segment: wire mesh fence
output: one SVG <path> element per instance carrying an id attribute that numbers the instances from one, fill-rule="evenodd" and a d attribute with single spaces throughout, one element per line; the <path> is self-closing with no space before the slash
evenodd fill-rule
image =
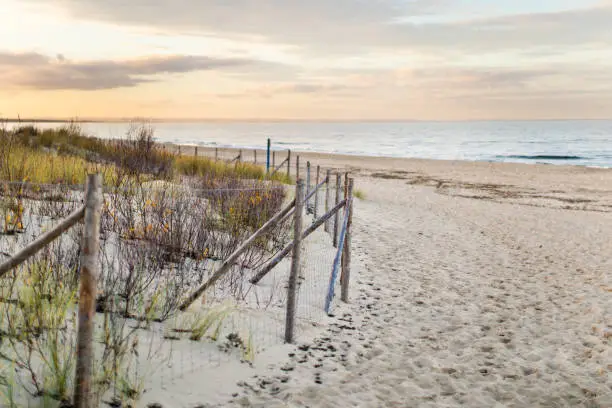
<path id="1" fill-rule="evenodd" d="M 183 379 L 195 373 L 214 376 L 215 369 L 227 364 L 252 364 L 257 354 L 283 342 L 290 258 L 284 259 L 256 284 L 250 284 L 249 279 L 292 240 L 290 216 L 257 239 L 236 261 L 227 272 L 184 312 L 178 311 L 186 298 L 200 284 L 207 281 L 236 248 L 293 198 L 294 189 L 273 184 L 215 189 L 202 189 L 192 185 L 160 182 L 143 183 L 109 187 L 104 191 L 95 328 L 94 390 L 97 401 L 117 404 L 142 399 L 152 402 L 162 393 L 175 389 Z M 0 280 L 0 324 L 4 341 L 0 346 L 4 395 L 17 406 L 34 406 L 42 400 L 68 401 L 72 392 L 76 335 L 76 306 L 81 227 L 78 225 L 24 264 Z M 82 186 L 14 184 L 4 184 L 0 194 L 0 253 L 6 258 L 82 204 Z M 323 325 L 328 317 L 324 310 L 332 263 L 337 250 L 333 246 L 332 226 L 326 233 L 321 227 L 303 241 L 296 309 L 296 334 L 298 339 L 306 339 L 310 328 Z M 336 186 L 323 186 L 305 207 L 304 222 L 306 228 L 325 212 L 328 188 L 334 198 Z"/>

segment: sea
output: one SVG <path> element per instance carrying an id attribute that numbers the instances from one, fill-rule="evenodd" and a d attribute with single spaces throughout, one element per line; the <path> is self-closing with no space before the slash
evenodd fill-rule
<path id="1" fill-rule="evenodd" d="M 156 141 L 212 147 L 255 148 L 265 148 L 269 138 L 273 150 L 285 150 L 371 156 L 505 162 L 539 163 L 601 167 L 612 167 L 612 120 L 567 120 L 563 121 L 524 121 L 400 122 L 207 122 L 187 123 L 157 122 L 148 124 L 154 128 Z M 128 130 L 130 123 L 98 122 L 82 122 L 81 126 L 87 133 L 104 138 L 122 138 Z M 61 123 L 38 122 L 36 126 L 44 128 L 61 126 Z"/>

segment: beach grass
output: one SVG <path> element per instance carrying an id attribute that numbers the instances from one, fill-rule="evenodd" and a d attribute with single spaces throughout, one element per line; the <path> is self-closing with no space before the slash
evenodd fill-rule
<path id="1" fill-rule="evenodd" d="M 9 241 L 24 242 L 44 229 L 43 224 L 62 219 L 82 203 L 81 186 L 89 173 L 103 173 L 105 190 L 101 219 L 102 240 L 100 262 L 101 276 L 98 283 L 97 312 L 104 317 L 103 332 L 98 346 L 102 354 L 94 370 L 96 398 L 100 398 L 112 383 L 118 384 L 118 398 L 125 402 L 140 398 L 144 374 L 132 375 L 130 365 L 137 364 L 133 351 L 141 323 L 162 322 L 177 314 L 181 299 L 205 278 L 204 271 L 219 260 L 224 259 L 280 209 L 286 197 L 286 190 L 279 184 L 292 182 L 284 173 L 268 177 L 263 167 L 251 163 L 218 161 L 207 158 L 176 155 L 155 142 L 153 129 L 145 125 L 134 125 L 123 139 L 105 140 L 88 136 L 76 123 L 57 128 L 43 130 L 30 126 L 8 129 L 0 127 L 0 234 L 0 251 L 12 251 Z M 72 339 L 78 278 L 78 230 L 76 226 L 12 273 L 0 280 L 0 330 L 10 334 L 8 343 L 0 344 L 0 354 L 9 353 L 18 365 L 20 375 L 29 379 L 18 387 L 35 398 L 50 398 L 56 402 L 64 401 L 70 396 L 74 367 L 74 345 Z M 289 238 L 288 223 L 283 223 L 258 239 L 245 252 L 240 264 L 235 265 L 224 283 L 223 294 L 236 297 L 248 292 L 243 279 L 247 271 L 264 262 L 276 248 L 284 246 Z M 227 314 L 211 307 L 193 330 L 193 340 L 216 341 Z M 239 338 L 244 361 L 251 361 L 254 353 L 253 338 L 244 334 Z M 15 389 L 0 370 L 0 395 L 12 402 Z M 128 318 L 139 323 L 128 327 Z M 28 356 L 38 362 L 32 366 Z"/>
<path id="2" fill-rule="evenodd" d="M 288 184 L 293 181 L 282 172 L 268 177 L 263 166 L 242 162 L 229 163 L 208 158 L 177 155 L 168 151 L 154 141 L 154 128 L 143 124 L 130 126 L 124 138 L 120 139 L 101 139 L 87 135 L 76 122 L 56 128 L 42 130 L 33 126 L 22 126 L 12 130 L 0 129 L 0 180 L 13 182 L 18 181 L 49 184 L 80 184 L 84 182 L 87 173 L 100 172 L 105 175 L 105 184 L 116 184 L 128 177 L 141 178 L 146 175 L 156 179 L 179 181 L 182 176 L 193 177 L 208 181 L 211 188 L 225 180 L 267 180 Z"/>
<path id="3" fill-rule="evenodd" d="M 356 190 L 353 193 L 354 197 L 361 200 L 365 200 L 366 199 L 366 195 L 364 191 L 358 189 L 354 189 Z"/>
<path id="4" fill-rule="evenodd" d="M 291 179 L 286 176 L 286 174 L 277 173 L 267 178 L 265 169 L 261 166 L 255 164 L 243 162 L 237 162 L 233 164 L 205 157 L 183 156 L 176 156 L 174 163 L 175 169 L 178 174 L 183 175 L 203 178 L 218 179 L 234 178 L 243 179 L 263 180 L 267 179 L 287 184 L 291 183 Z"/>
<path id="5" fill-rule="evenodd" d="M 88 173 L 98 172 L 103 174 L 106 184 L 110 183 L 114 174 L 114 166 L 90 162 L 80 157 L 71 155 L 63 155 L 18 145 L 6 150 L 0 159 L 0 180 L 10 182 L 25 182 L 39 184 L 83 184 Z M 0 148 L 0 153 L 5 149 Z"/>

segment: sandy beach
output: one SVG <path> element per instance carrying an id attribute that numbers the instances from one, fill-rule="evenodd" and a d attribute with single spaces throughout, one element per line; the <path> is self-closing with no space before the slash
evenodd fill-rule
<path id="1" fill-rule="evenodd" d="M 5 19 L 0 31 L 0 181 L 0 407 L 249 408 L 612 408 L 612 0 L 520 1 L 335 0 L 329 1 L 188 1 L 0 0 Z"/>
<path id="2" fill-rule="evenodd" d="M 353 252 L 356 266 L 351 305 L 345 305 L 321 335 L 290 350 L 283 361 L 271 364 L 249 381 L 241 382 L 240 392 L 230 401 L 233 406 L 272 407 L 493 407 L 562 406 L 612 407 L 612 281 L 609 237 L 612 230 L 612 170 L 559 166 L 372 158 L 300 153 L 301 159 L 326 167 L 349 169 L 366 198 L 357 200 Z"/>

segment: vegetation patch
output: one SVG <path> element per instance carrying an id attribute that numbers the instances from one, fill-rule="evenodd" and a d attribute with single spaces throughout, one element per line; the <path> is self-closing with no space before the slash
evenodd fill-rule
<path id="1" fill-rule="evenodd" d="M 0 128 L 0 253 L 8 256 L 81 206 L 83 201 L 83 184 L 88 173 L 101 172 L 104 178 L 97 300 L 94 379 L 92 384 L 97 404 L 103 401 L 124 406 L 134 405 L 144 391 L 144 379 L 154 370 L 141 368 L 143 363 L 153 359 L 160 366 L 166 357 L 163 344 L 155 344 L 154 327 L 187 318 L 177 309 L 186 297 L 210 277 L 218 265 L 239 247 L 242 242 L 280 210 L 287 197 L 285 184 L 292 181 L 282 174 L 267 178 L 264 168 L 253 164 L 220 161 L 172 154 L 154 141 L 153 129 L 147 126 L 133 126 L 123 140 L 106 140 L 89 137 L 75 124 L 45 131 L 29 125 L 10 130 Z M 78 224 L 38 254 L 0 279 L 0 355 L 6 363 L 0 373 L 0 386 L 9 406 L 23 406 L 16 396 L 24 391 L 32 398 L 49 401 L 50 407 L 68 403 L 74 386 L 76 327 L 79 260 L 82 224 Z M 225 330 L 226 322 L 236 309 L 225 305 L 228 299 L 235 303 L 246 302 L 252 298 L 251 274 L 290 241 L 291 229 L 287 220 L 264 234 L 250 246 L 207 296 L 209 301 L 195 316 L 165 335 L 186 342 L 216 342 L 224 350 L 238 350 L 241 361 L 251 362 L 254 356 L 252 333 Z M 257 297 L 257 307 L 265 308 L 272 304 L 271 294 L 269 299 Z"/>

